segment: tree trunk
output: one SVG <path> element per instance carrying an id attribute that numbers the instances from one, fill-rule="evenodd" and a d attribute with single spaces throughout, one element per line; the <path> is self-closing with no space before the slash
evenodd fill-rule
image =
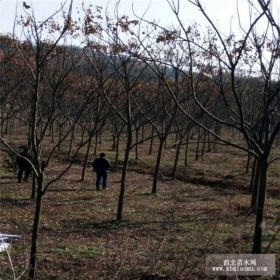
<path id="1" fill-rule="evenodd" d="M 44 122 L 40 123 L 40 138 L 42 138 L 43 132 L 43 123 Z"/>
<path id="2" fill-rule="evenodd" d="M 5 130 L 5 134 L 8 134 L 9 122 L 10 119 L 7 112 L 6 119 L 6 123 Z"/>
<path id="3" fill-rule="evenodd" d="M 125 154 L 122 172 L 120 188 L 120 191 L 118 203 L 117 216 L 116 220 L 121 222 L 122 218 L 124 202 L 125 187 L 125 183 L 127 171 L 128 163 L 129 159 L 130 149 L 132 141 L 132 137 L 131 132 L 128 132 L 127 137 L 127 141 L 126 145 Z"/>
<path id="4" fill-rule="evenodd" d="M 182 144 L 181 140 L 178 144 L 176 151 L 176 154 L 173 168 L 171 176 L 172 180 L 175 180 L 176 176 L 176 173 L 179 159 L 181 144 Z"/>
<path id="5" fill-rule="evenodd" d="M 51 142 L 54 143 L 54 125 L 52 122 L 51 127 Z"/>
<path id="6" fill-rule="evenodd" d="M 52 123 L 50 123 L 48 127 L 48 137 L 51 137 Z"/>
<path id="7" fill-rule="evenodd" d="M 253 164 L 251 172 L 251 176 L 249 189 L 249 193 L 252 193 L 253 188 L 254 184 L 254 181 L 256 173 L 256 165 L 257 159 L 258 158 L 254 157 Z"/>
<path id="8" fill-rule="evenodd" d="M 206 135 L 207 137 L 206 132 L 204 132 L 203 137 L 203 144 L 201 152 L 201 156 L 203 156 L 205 151 L 206 139 Z"/>
<path id="9" fill-rule="evenodd" d="M 264 208 L 266 195 L 267 179 L 267 172 L 268 166 L 267 161 L 267 157 L 264 157 L 259 160 L 259 162 L 260 182 L 259 187 L 256 214 L 255 231 L 253 243 L 252 253 L 255 254 L 260 254 L 262 251 L 262 238 L 264 226 Z"/>
<path id="10" fill-rule="evenodd" d="M 87 149 L 84 162 L 82 172 L 81 181 L 84 181 L 85 177 L 85 174 L 86 170 L 89 157 L 91 144 L 92 140 L 92 137 L 94 136 L 91 135 L 88 142 Z"/>
<path id="11" fill-rule="evenodd" d="M 198 160 L 199 154 L 199 146 L 200 142 L 199 144 L 200 140 L 200 129 L 198 129 L 197 140 L 196 151 L 195 156 L 195 160 Z"/>
<path id="12" fill-rule="evenodd" d="M 28 124 L 28 146 L 31 146 L 31 142 L 32 134 L 31 136 L 32 132 L 32 129 L 30 124 Z"/>
<path id="13" fill-rule="evenodd" d="M 83 127 L 82 128 L 81 140 L 80 144 L 82 144 L 84 140 L 85 129 L 87 128 Z"/>
<path id="14" fill-rule="evenodd" d="M 94 152 L 94 156 L 98 155 L 97 154 L 98 140 L 98 135 L 97 133 L 95 139 Z"/>
<path id="15" fill-rule="evenodd" d="M 37 246 L 38 236 L 40 221 L 42 202 L 42 197 L 43 179 L 43 175 L 40 175 L 37 181 L 37 194 L 35 212 L 33 225 L 31 243 L 31 247 L 29 265 L 29 277 L 32 279 L 36 279 L 36 275 L 37 257 Z"/>
<path id="16" fill-rule="evenodd" d="M 220 126 L 216 125 L 215 124 L 214 131 L 216 135 L 219 135 L 221 130 Z M 217 145 L 215 144 L 219 143 L 219 139 L 217 138 L 215 138 L 215 140 L 213 144 L 213 148 L 216 153 L 218 149 L 217 150 Z"/>
<path id="17" fill-rule="evenodd" d="M 179 138 L 179 135 L 178 130 L 175 135 L 175 139 L 174 143 L 177 143 Z"/>
<path id="18" fill-rule="evenodd" d="M 249 172 L 250 163 L 251 159 L 251 155 L 252 154 L 248 153 L 247 158 L 246 168 L 245 173 L 248 174 Z"/>
<path id="19" fill-rule="evenodd" d="M 4 112 L 2 108 L 1 113 L 1 137 L 5 136 L 4 135 Z"/>
<path id="20" fill-rule="evenodd" d="M 138 137 L 139 139 L 139 128 L 136 128 L 136 132 L 135 130 L 136 136 L 135 135 L 136 140 L 135 138 L 136 143 L 135 146 L 135 160 L 138 160 L 139 159 L 138 150 L 138 144 L 137 144 L 139 140 Z"/>
<path id="21" fill-rule="evenodd" d="M 208 131 L 207 135 L 208 143 L 208 152 L 211 152 L 211 147 L 210 138 L 210 134 Z"/>
<path id="22" fill-rule="evenodd" d="M 153 180 L 152 191 L 153 194 L 157 192 L 157 185 L 159 173 L 160 164 L 162 155 L 163 145 L 164 147 L 164 141 L 165 143 L 164 139 L 160 139 L 160 143 L 158 152 L 156 164 L 154 172 Z"/>
<path id="23" fill-rule="evenodd" d="M 119 154 L 119 144 L 120 134 L 117 135 L 116 146 L 116 152 L 115 157 L 114 168 L 117 168 L 118 164 Z"/>
<path id="24" fill-rule="evenodd" d="M 141 131 L 141 140 L 144 141 L 145 133 L 145 125 L 143 125 Z"/>
<path id="25" fill-rule="evenodd" d="M 12 120 L 12 124 L 11 125 L 12 131 L 14 131 L 15 123 L 15 118 L 13 116 Z"/>
<path id="26" fill-rule="evenodd" d="M 255 171 L 253 184 L 252 188 L 251 199 L 251 208 L 253 212 L 255 212 L 257 207 L 258 196 L 260 181 L 260 162 L 257 158 L 256 160 L 256 167 Z"/>
<path id="27" fill-rule="evenodd" d="M 167 136 L 164 142 L 164 148 L 166 151 L 167 148 Z"/>
<path id="28" fill-rule="evenodd" d="M 189 140 L 189 136 L 190 130 L 187 135 L 186 141 L 185 152 L 184 166 L 187 167 L 188 165 L 188 154 Z"/>
<path id="29" fill-rule="evenodd" d="M 32 182 L 32 188 L 31 199 L 34 200 L 36 199 L 37 193 L 37 182 L 36 177 L 33 173 Z"/>
<path id="30" fill-rule="evenodd" d="M 62 130 L 62 126 L 63 125 L 59 124 L 59 137 L 58 142 L 59 140 L 58 145 L 58 150 L 59 152 L 61 148 L 61 144 Z"/>
<path id="31" fill-rule="evenodd" d="M 68 152 L 67 159 L 68 163 L 70 160 L 72 149 L 74 137 L 75 131 L 75 125 L 72 129 L 70 140 Z"/>
<path id="32" fill-rule="evenodd" d="M 111 150 L 114 151 L 115 151 L 116 147 L 116 136 L 114 132 L 112 135 L 112 146 Z"/>
<path id="33" fill-rule="evenodd" d="M 153 135 L 154 137 L 154 127 L 152 127 L 151 140 L 150 142 L 149 153 L 147 154 L 151 155 L 152 153 L 153 143 L 154 139 Z"/>

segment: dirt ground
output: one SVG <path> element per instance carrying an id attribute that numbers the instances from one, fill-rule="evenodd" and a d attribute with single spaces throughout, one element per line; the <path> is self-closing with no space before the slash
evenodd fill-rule
<path id="1" fill-rule="evenodd" d="M 80 182 L 81 165 L 77 164 L 60 180 L 52 185 L 43 200 L 43 206 L 39 236 L 38 279 L 186 279 L 218 279 L 205 274 L 205 258 L 206 254 L 231 253 L 250 253 L 252 242 L 255 216 L 248 211 L 250 196 L 247 190 L 249 176 L 242 174 L 246 157 L 234 152 L 221 150 L 217 152 L 208 153 L 190 166 L 187 170 L 181 166 L 176 180 L 171 180 L 168 176 L 170 157 L 175 152 L 171 149 L 165 152 L 157 194 L 151 195 L 152 175 L 152 156 L 131 164 L 127 179 L 123 220 L 120 224 L 115 221 L 119 191 L 120 171 L 109 172 L 109 190 L 95 192 L 93 172 L 88 168 L 85 181 Z M 6 253 L 0 255 L 0 280 L 13 279 L 13 270 L 17 278 L 23 272 L 22 280 L 26 278 L 26 273 L 35 203 L 31 199 L 31 182 L 18 184 L 12 169 L 8 168 L 4 160 L 2 160 L 1 171 L 0 206 L 1 211 L 0 232 L 21 235 L 21 239 L 13 244 L 10 252 L 13 268 Z M 264 246 L 268 253 L 276 254 L 280 253 L 280 240 L 279 234 L 271 244 L 279 227 L 279 215 L 280 211 L 279 194 L 278 165 L 271 169 L 270 185 L 266 203 L 266 222 L 264 234 Z M 48 178 L 52 178 L 66 165 L 56 158 L 47 172 Z M 279 279 L 279 256 L 277 254 L 277 275 L 273 279 Z M 6 154 L 1 152 L 1 158 L 5 160 Z M 108 156 L 113 158 L 108 148 Z"/>

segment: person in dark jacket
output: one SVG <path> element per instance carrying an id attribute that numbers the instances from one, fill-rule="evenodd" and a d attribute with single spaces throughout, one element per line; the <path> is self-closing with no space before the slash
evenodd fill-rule
<path id="1" fill-rule="evenodd" d="M 26 158 L 29 160 L 31 161 L 31 156 L 28 152 L 28 148 L 24 146 L 23 151 L 24 152 L 18 153 L 23 157 L 17 156 L 16 158 L 16 162 L 18 166 L 18 183 L 21 183 L 22 181 L 23 171 L 24 173 L 24 177 L 23 181 L 26 182 L 28 181 L 28 178 L 31 172 L 31 164 L 25 159 Z"/>
<path id="2" fill-rule="evenodd" d="M 107 179 L 108 175 L 107 172 L 110 167 L 110 162 L 104 157 L 106 156 L 105 153 L 100 153 L 100 157 L 94 160 L 92 164 L 93 168 L 93 169 L 96 173 L 96 190 L 100 190 L 99 189 L 102 178 L 102 185 L 103 189 L 106 189 L 107 185 Z"/>

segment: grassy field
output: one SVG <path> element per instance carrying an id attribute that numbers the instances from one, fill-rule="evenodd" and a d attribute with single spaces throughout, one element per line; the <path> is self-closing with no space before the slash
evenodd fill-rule
<path id="1" fill-rule="evenodd" d="M 183 168 L 183 158 L 180 159 L 180 166 L 176 180 L 170 180 L 169 176 L 175 152 L 171 145 L 168 145 L 163 158 L 157 195 L 151 195 L 152 176 L 155 154 L 147 155 L 148 143 L 140 147 L 140 160 L 135 162 L 133 151 L 131 155 L 131 164 L 128 172 L 123 223 L 116 223 L 115 218 L 119 191 L 120 171 L 110 172 L 109 190 L 96 192 L 94 185 L 94 175 L 89 167 L 84 182 L 79 181 L 82 167 L 78 163 L 59 181 L 50 187 L 44 198 L 40 230 L 38 274 L 38 279 L 198 279 L 227 279 L 207 276 L 204 272 L 204 263 L 205 255 L 211 253 L 250 253 L 253 234 L 255 216 L 247 211 L 251 199 L 248 193 L 249 175 L 244 174 L 247 156 L 243 153 L 225 146 L 218 146 L 216 151 L 207 153 L 197 161 L 194 160 L 194 147 L 191 147 L 189 168 Z M 14 174 L 4 161 L 7 155 L 1 151 L 0 228 L 1 232 L 21 235 L 21 240 L 13 244 L 10 254 L 16 276 L 24 272 L 27 265 L 34 208 L 34 202 L 30 200 L 31 190 L 31 183 L 18 184 Z M 279 189 L 280 185 L 279 179 L 280 167 L 276 162 L 269 170 L 269 182 L 266 205 L 264 248 L 269 247 L 267 252 L 276 254 L 280 252 L 280 236 L 270 245 L 271 241 L 279 227 L 280 199 Z M 13 274 L 9 261 L 8 254 L 0 254 L 0 279 L 6 280 L 13 279 Z M 54 176 L 67 164 L 56 157 L 47 171 L 48 179 Z M 109 158 L 113 159 L 114 152 L 110 151 L 110 138 L 104 140 L 98 150 L 107 152 Z M 280 258 L 277 254 L 277 274 L 273 279 L 280 279 Z M 20 135 L 12 138 L 15 145 L 24 143 Z M 266 279 L 265 277 L 243 278 L 244 279 Z M 280 153 L 276 148 L 273 153 Z"/>

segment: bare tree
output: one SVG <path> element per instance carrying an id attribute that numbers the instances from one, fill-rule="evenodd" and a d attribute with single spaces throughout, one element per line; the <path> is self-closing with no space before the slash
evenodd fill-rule
<path id="1" fill-rule="evenodd" d="M 172 0 L 168 2 L 177 19 L 180 26 L 178 30 L 167 29 L 159 26 L 154 23 L 148 22 L 155 28 L 159 28 L 160 32 L 156 37 L 158 42 L 165 44 L 180 42 L 187 46 L 186 50 L 187 62 L 182 70 L 188 75 L 191 85 L 190 91 L 195 104 L 203 111 L 206 116 L 221 126 L 230 128 L 242 133 L 247 146 L 235 142 L 231 139 L 223 138 L 215 133 L 212 128 L 195 118 L 192 113 L 179 103 L 175 92 L 170 86 L 166 79 L 162 79 L 170 94 L 181 110 L 189 119 L 224 143 L 250 153 L 258 159 L 259 168 L 258 172 L 257 205 L 254 241 L 252 252 L 257 253 L 261 252 L 264 216 L 265 195 L 267 186 L 267 178 L 268 160 L 272 145 L 280 129 L 279 115 L 278 54 L 279 38 L 278 34 L 279 28 L 276 24 L 269 6 L 270 1 L 259 1 L 262 8 L 261 12 L 251 3 L 251 8 L 256 12 L 251 15 L 250 24 L 246 30 L 241 27 L 242 34 L 240 39 L 236 34 L 223 35 L 218 29 L 208 15 L 199 0 L 189 2 L 198 8 L 208 21 L 210 31 L 203 35 L 195 26 L 191 27 L 184 26 L 179 14 L 179 7 Z M 214 81 L 220 91 L 214 96 L 225 110 L 221 110 L 203 103 L 203 99 L 198 93 L 195 86 L 197 80 L 201 75 L 210 82 Z M 254 105 L 257 110 L 252 110 L 252 98 L 248 98 L 248 81 L 256 77 L 260 83 L 258 91 L 254 93 L 257 98 L 253 97 L 257 104 Z M 146 51 L 146 59 L 153 61 L 155 66 L 159 60 L 158 56 L 153 56 L 153 52 L 144 45 L 143 37 L 138 39 Z M 257 34 L 259 22 L 267 17 L 267 30 L 261 34 Z"/>
<path id="2" fill-rule="evenodd" d="M 71 18 L 72 4 L 71 0 L 66 12 L 64 10 L 66 3 L 59 10 L 42 22 L 38 23 L 32 10 L 26 12 L 26 16 L 21 18 L 21 22 L 25 36 L 24 44 L 14 38 L 13 43 L 13 47 L 25 73 L 27 78 L 24 82 L 24 85 L 28 85 L 23 94 L 29 97 L 25 99 L 25 104 L 20 108 L 28 108 L 29 120 L 29 136 L 32 154 L 32 160 L 31 164 L 36 181 L 36 193 L 35 208 L 31 241 L 30 257 L 29 264 L 29 277 L 33 279 L 36 278 L 37 257 L 37 246 L 42 203 L 42 199 L 51 184 L 59 179 L 68 171 L 72 164 L 71 161 L 60 174 L 55 178 L 48 180 L 45 171 L 49 164 L 55 151 L 71 132 L 85 108 L 90 104 L 91 95 L 85 93 L 84 98 L 84 103 L 77 107 L 74 115 L 65 110 L 66 105 L 75 103 L 75 92 L 72 91 L 66 94 L 64 82 L 69 73 L 73 62 L 70 58 L 71 56 L 78 61 L 78 56 L 72 56 L 71 50 L 67 51 L 57 45 L 65 37 L 65 34 L 74 32 Z M 70 122 L 70 126 L 52 147 L 48 153 L 43 153 L 44 149 L 44 141 L 47 129 L 57 117 L 58 113 Z M 61 13 L 63 21 L 62 27 L 58 22 L 54 21 L 53 16 Z M 51 31 L 53 37 L 48 40 L 45 37 L 45 30 Z M 5 139 L 1 138 L 1 141 L 10 149 L 15 152 L 10 146 Z M 45 72 L 56 71 L 53 77 Z M 79 150 L 86 142 L 77 147 L 75 155 Z"/>

